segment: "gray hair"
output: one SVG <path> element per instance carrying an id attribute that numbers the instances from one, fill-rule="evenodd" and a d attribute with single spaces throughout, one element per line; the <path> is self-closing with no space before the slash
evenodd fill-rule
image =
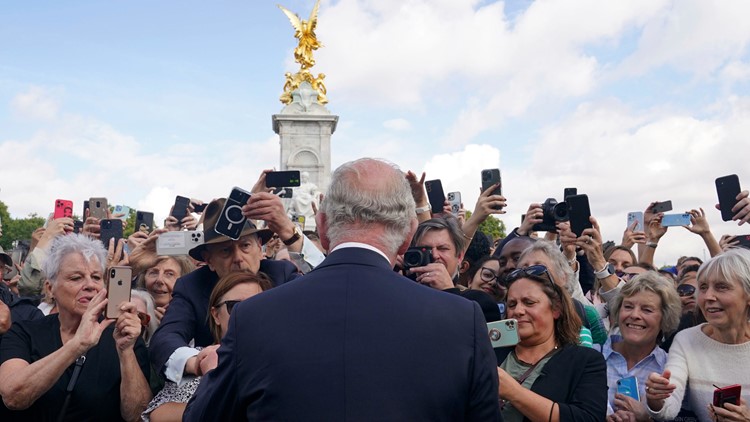
<path id="1" fill-rule="evenodd" d="M 660 327 L 662 335 L 668 335 L 677 329 L 680 321 L 682 310 L 682 306 L 680 298 L 672 282 L 671 282 L 655 271 L 648 271 L 634 277 L 623 286 L 618 293 L 613 303 L 612 313 L 614 324 L 617 325 L 622 304 L 625 299 L 644 291 L 649 291 L 658 295 L 661 302 L 662 317 Z"/>
<path id="2" fill-rule="evenodd" d="M 105 270 L 107 252 L 100 240 L 94 239 L 82 234 L 76 234 L 72 233 L 67 235 L 55 237 L 49 247 L 47 259 L 43 262 L 42 268 L 50 283 L 54 286 L 58 274 L 61 269 L 62 262 L 68 255 L 77 253 L 82 255 L 88 263 L 93 259 L 97 259 L 103 273 Z"/>
<path id="3" fill-rule="evenodd" d="M 699 287 L 701 282 L 705 282 L 710 277 L 717 277 L 726 280 L 737 281 L 747 295 L 750 295 L 750 250 L 743 248 L 731 248 L 701 264 L 696 276 Z M 747 314 L 750 318 L 750 307 Z"/>
<path id="4" fill-rule="evenodd" d="M 346 163 L 335 170 L 325 198 L 321 204 L 321 213 L 325 215 L 327 223 L 327 236 L 333 245 L 349 239 L 365 239 L 367 235 L 365 231 L 371 227 L 380 226 L 385 228 L 384 233 L 380 240 L 389 253 L 395 253 L 410 233 L 412 221 L 416 218 L 415 206 L 410 187 L 403 173 L 394 165 L 382 160 L 365 158 Z"/>
<path id="5" fill-rule="evenodd" d="M 145 332 L 144 339 L 147 347 L 154 333 L 159 326 L 159 323 L 156 317 L 155 310 L 155 303 L 153 297 L 146 290 L 140 289 L 131 289 L 131 299 L 136 298 L 143 300 L 146 306 L 146 311 L 150 318 L 148 325 Z"/>
<path id="6" fill-rule="evenodd" d="M 427 220 L 420 223 L 411 241 L 411 246 L 418 246 L 425 234 L 431 231 L 447 230 L 456 250 L 456 256 L 459 256 L 465 249 L 467 241 L 463 231 L 459 225 L 458 220 L 451 215 L 450 216 L 438 217 Z"/>
<path id="7" fill-rule="evenodd" d="M 545 240 L 539 240 L 534 242 L 523 251 L 519 257 L 519 262 L 528 255 L 535 252 L 541 252 L 550 259 L 552 268 L 549 268 L 551 274 L 562 275 L 563 280 L 553 280 L 558 284 L 562 281 L 568 293 L 572 296 L 575 290 L 573 285 L 574 279 L 574 273 L 564 255 L 557 246 L 550 242 Z"/>

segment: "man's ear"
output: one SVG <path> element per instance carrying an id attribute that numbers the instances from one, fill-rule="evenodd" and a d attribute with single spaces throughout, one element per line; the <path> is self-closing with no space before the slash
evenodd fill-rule
<path id="1" fill-rule="evenodd" d="M 327 219 L 324 213 L 323 214 L 320 210 L 316 213 L 315 218 L 318 235 L 320 239 L 321 246 L 327 251 L 330 250 L 330 240 L 327 234 Z"/>
<path id="2" fill-rule="evenodd" d="M 470 268 L 470 264 L 468 261 L 464 260 L 462 260 L 459 266 L 459 273 L 462 274 L 466 273 L 469 269 Z"/>

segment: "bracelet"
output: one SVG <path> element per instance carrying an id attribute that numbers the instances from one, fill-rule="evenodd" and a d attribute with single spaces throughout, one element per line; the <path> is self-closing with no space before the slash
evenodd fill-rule
<path id="1" fill-rule="evenodd" d="M 463 231 L 461 232 L 464 238 L 470 242 L 473 240 L 473 236 L 471 237 L 467 236 Z"/>
<path id="2" fill-rule="evenodd" d="M 550 412 L 548 420 L 548 422 L 551 422 L 552 420 L 552 419 L 554 408 L 557 403 L 555 402 L 553 402 L 551 408 L 550 407 Z"/>
<path id="3" fill-rule="evenodd" d="M 655 248 L 658 246 L 658 243 L 654 242 L 646 242 L 646 244 L 644 244 L 648 247 Z"/>
<path id="4" fill-rule="evenodd" d="M 608 269 L 609 263 L 605 263 L 605 265 L 601 270 L 597 271 L 595 271 L 595 275 L 597 273 L 602 273 L 606 271 Z"/>
<path id="5" fill-rule="evenodd" d="M 425 205 L 427 206 L 419 207 L 415 208 L 416 215 L 417 214 L 422 214 L 427 212 L 431 210 L 431 206 L 429 205 Z"/>
<path id="6" fill-rule="evenodd" d="M 568 264 L 571 266 L 575 265 L 577 262 L 577 258 L 575 255 L 572 259 L 568 260 Z"/>

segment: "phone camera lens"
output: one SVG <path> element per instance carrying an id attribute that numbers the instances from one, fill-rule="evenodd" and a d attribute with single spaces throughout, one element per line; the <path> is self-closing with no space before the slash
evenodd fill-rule
<path id="1" fill-rule="evenodd" d="M 114 277 L 115 275 L 115 271 L 114 269 L 110 271 L 110 277 Z"/>

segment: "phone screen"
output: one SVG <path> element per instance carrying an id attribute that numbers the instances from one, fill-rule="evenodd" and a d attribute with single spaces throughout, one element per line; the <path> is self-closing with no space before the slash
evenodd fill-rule
<path id="1" fill-rule="evenodd" d="M 272 172 L 266 173 L 266 186 L 270 188 L 271 187 L 291 187 L 300 186 L 301 182 L 300 177 L 300 171 L 282 171 Z"/>

